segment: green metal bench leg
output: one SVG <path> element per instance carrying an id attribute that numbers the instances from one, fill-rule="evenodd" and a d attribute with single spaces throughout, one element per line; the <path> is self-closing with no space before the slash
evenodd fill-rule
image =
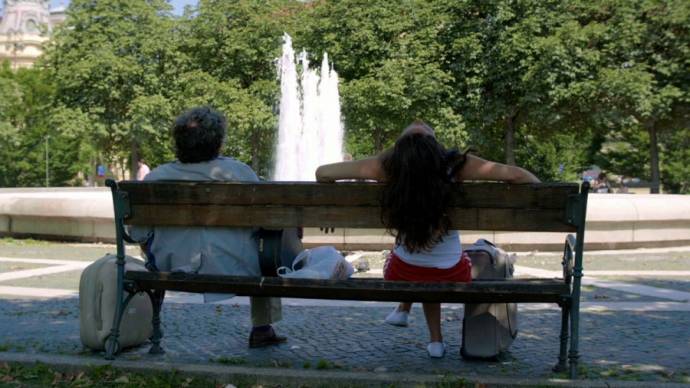
<path id="1" fill-rule="evenodd" d="M 577 370 L 579 358 L 579 334 L 580 312 L 580 298 L 582 271 L 582 264 L 581 242 L 578 241 L 579 248 L 576 254 L 576 262 L 573 273 L 573 288 L 570 309 L 570 349 L 568 354 L 570 371 L 570 378 L 573 379 L 577 378 Z"/>
<path id="2" fill-rule="evenodd" d="M 573 273 L 573 287 L 570 316 L 570 332 L 571 336 L 570 341 L 569 359 L 570 373 L 570 378 L 573 379 L 577 378 L 577 370 L 579 358 L 579 334 L 580 312 L 580 301 L 581 279 L 583 275 L 582 270 L 582 250 L 581 241 L 578 241 L 579 248 L 576 254 L 576 264 Z"/>
<path id="3" fill-rule="evenodd" d="M 105 351 L 105 359 L 109 360 L 113 360 L 115 356 L 120 350 L 119 338 L 120 330 L 120 325 L 127 305 L 136 293 L 130 291 L 125 299 L 122 294 L 125 292 L 124 281 L 125 264 L 124 229 L 123 220 L 127 203 L 126 193 L 119 192 L 117 185 L 114 181 L 109 180 L 105 182 L 111 189 L 113 198 L 115 217 L 115 228 L 117 249 L 116 274 L 117 287 L 116 288 L 116 308 L 110 335 L 106 338 Z"/>
<path id="4" fill-rule="evenodd" d="M 560 347 L 558 360 L 557 364 L 553 367 L 553 372 L 564 372 L 567 370 L 568 348 L 570 313 L 572 302 L 572 298 L 567 298 L 559 304 L 562 310 L 562 314 L 560 340 Z M 576 240 L 575 236 L 571 234 L 567 236 L 564 248 L 562 265 L 563 267 L 563 277 L 566 284 L 570 286 L 573 281 L 573 269 Z"/>
<path id="5" fill-rule="evenodd" d="M 570 207 L 569 218 L 572 224 L 577 225 L 577 230 L 575 244 L 575 261 L 573 271 L 573 280 L 572 295 L 570 307 L 570 347 L 568 355 L 571 379 L 576 379 L 578 371 L 579 353 L 579 340 L 580 306 L 581 282 L 583 275 L 583 263 L 584 241 L 586 217 L 587 197 L 589 189 L 589 185 L 586 181 L 581 187 L 580 193 L 573 204 Z"/>
<path id="6" fill-rule="evenodd" d="M 125 299 L 120 298 L 117 304 L 122 306 L 116 311 L 115 318 L 112 329 L 111 328 L 111 333 L 106 340 L 106 354 L 105 359 L 109 360 L 113 360 L 115 355 L 120 352 L 119 338 L 120 326 L 127 306 L 136 294 L 134 293 L 129 293 Z"/>
<path id="7" fill-rule="evenodd" d="M 116 308 L 110 334 L 106 341 L 106 349 L 105 360 L 113 360 L 116 353 L 119 352 L 119 329 L 126 304 L 131 300 L 132 294 L 131 294 L 123 301 L 122 295 L 124 291 L 124 270 L 125 260 L 124 255 L 118 255 L 116 264 L 117 272 L 116 274 L 117 278 Z"/>
<path id="8" fill-rule="evenodd" d="M 570 349 L 568 357 L 569 358 L 570 376 L 571 379 L 576 379 L 578 370 L 579 354 L 579 305 L 578 309 L 573 311 L 571 317 L 571 338 Z"/>
<path id="9" fill-rule="evenodd" d="M 560 339 L 560 349 L 559 353 L 558 362 L 553 369 L 554 372 L 565 372 L 567 369 L 567 356 L 569 333 L 569 320 L 570 306 L 569 302 L 565 302 L 562 306 L 562 317 Z"/>
<path id="10" fill-rule="evenodd" d="M 151 339 L 152 345 L 148 353 L 156 355 L 165 353 L 164 349 L 161 347 L 160 343 L 163 336 L 163 333 L 161 329 L 161 322 L 160 315 L 165 294 L 165 290 L 152 290 L 149 294 L 153 307 L 153 317 L 152 321 L 153 329 L 153 333 Z"/>

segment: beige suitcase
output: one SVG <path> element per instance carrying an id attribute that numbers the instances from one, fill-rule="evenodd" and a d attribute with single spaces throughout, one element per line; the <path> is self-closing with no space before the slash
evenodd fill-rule
<path id="1" fill-rule="evenodd" d="M 116 308 L 117 276 L 116 255 L 108 254 L 85 268 L 81 275 L 79 289 L 80 321 L 80 337 L 82 342 L 86 347 L 96 350 L 104 350 L 106 340 L 110 333 Z M 149 296 L 145 293 L 140 293 L 133 297 L 126 307 L 120 328 L 119 345 L 120 349 L 142 344 L 152 336 L 152 321 L 153 309 Z M 127 270 L 145 270 L 143 261 L 127 256 L 125 266 Z"/>
<path id="2" fill-rule="evenodd" d="M 465 304 L 462 334 L 461 356 L 467 359 L 481 359 L 494 360 L 499 358 L 512 344 L 518 334 L 517 303 L 493 303 L 471 304 Z M 472 264 L 472 278 L 479 280 L 505 280 L 513 277 L 515 257 L 510 255 L 487 240 L 480 239 L 474 244 L 463 248 L 469 254 Z"/>

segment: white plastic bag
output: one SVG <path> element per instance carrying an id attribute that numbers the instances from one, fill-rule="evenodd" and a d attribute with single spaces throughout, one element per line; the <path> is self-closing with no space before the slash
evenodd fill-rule
<path id="1" fill-rule="evenodd" d="M 304 250 L 293 260 L 292 269 L 284 266 L 278 268 L 277 272 L 279 276 L 287 278 L 329 279 L 338 280 L 344 280 L 350 277 L 354 273 L 354 269 L 350 263 L 332 246 L 323 246 Z M 301 266 L 301 268 L 295 269 Z"/>

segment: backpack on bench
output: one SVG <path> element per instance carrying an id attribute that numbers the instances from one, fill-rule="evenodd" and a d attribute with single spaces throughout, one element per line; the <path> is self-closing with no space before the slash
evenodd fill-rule
<path id="1" fill-rule="evenodd" d="M 292 268 L 293 261 L 299 253 L 303 251 L 302 238 L 302 228 L 269 229 L 261 228 L 254 234 L 257 241 L 259 262 L 262 276 L 278 276 L 277 269 L 281 267 L 287 267 Z"/>
<path id="2" fill-rule="evenodd" d="M 490 303 L 474 304 L 466 303 L 464 311 L 461 352 L 462 357 L 468 359 L 478 359 L 495 360 L 508 349 L 517 335 L 517 303 Z M 505 280 L 513 277 L 515 259 L 486 239 L 479 239 L 472 245 L 464 247 L 463 251 L 467 253 L 472 263 L 472 280 Z"/>

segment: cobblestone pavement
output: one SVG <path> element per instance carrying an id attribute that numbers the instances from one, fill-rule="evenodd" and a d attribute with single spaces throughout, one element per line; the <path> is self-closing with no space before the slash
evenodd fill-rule
<path id="1" fill-rule="evenodd" d="M 276 326 L 279 332 L 289 337 L 288 343 L 265 349 L 248 349 L 249 310 L 247 305 L 224 305 L 169 303 L 164 306 L 163 316 L 165 336 L 163 344 L 167 352 L 164 356 L 149 356 L 146 345 L 126 351 L 121 357 L 141 361 L 166 359 L 184 363 L 213 363 L 289 368 L 336 368 L 355 371 L 396 371 L 449 374 L 464 376 L 502 376 L 553 377 L 550 367 L 554 364 L 558 350 L 559 311 L 552 309 L 524 311 L 520 316 L 520 333 L 506 358 L 498 362 L 466 362 L 459 357 L 462 306 L 448 306 L 443 311 L 445 339 L 449 346 L 445 359 L 433 360 L 428 358 L 425 349 L 427 335 L 423 315 L 419 307 L 413 309 L 410 328 L 398 328 L 383 324 L 382 319 L 393 304 L 378 304 L 367 307 L 284 306 L 284 320 Z M 582 370 L 583 377 L 690 382 L 690 330 L 686 327 L 690 319 L 690 312 L 618 312 L 583 312 L 581 328 Z M 95 359 L 103 356 L 83 349 L 79 340 L 78 301 L 75 297 L 49 300 L 13 299 L 0 300 L 0 351 L 78 355 Z"/>
<path id="2" fill-rule="evenodd" d="M 209 363 L 286 368 L 330 369 L 449 374 L 463 376 L 494 376 L 553 377 L 551 370 L 557 356 L 560 313 L 556 306 L 522 305 L 519 317 L 519 335 L 507 356 L 499 362 L 466 362 L 459 357 L 462 305 L 447 305 L 443 310 L 445 340 L 449 346 L 445 358 L 431 361 L 426 354 L 427 331 L 420 305 L 413 309 L 410 328 L 391 327 L 381 322 L 394 304 L 327 301 L 285 301 L 284 320 L 275 327 L 290 338 L 288 343 L 267 349 L 248 349 L 249 309 L 245 299 L 235 298 L 228 304 L 200 304 L 198 295 L 173 295 L 164 307 L 163 317 L 165 336 L 163 344 L 168 352 L 163 356 L 149 356 L 147 345 L 126 351 L 121 358 L 146 361 L 165 360 L 184 363 Z M 582 377 L 679 382 L 690 383 L 690 248 L 678 250 L 641 252 L 634 251 L 586 255 L 585 269 L 587 285 L 583 286 L 583 310 L 581 323 Z M 75 355 L 89 359 L 99 359 L 103 355 L 83 349 L 79 339 L 79 314 L 76 294 L 80 271 L 88 262 L 114 250 L 114 246 L 95 244 L 61 244 L 0 239 L 0 352 L 18 352 Z M 550 276 L 548 271 L 559 271 L 558 254 L 529 253 L 520 255 L 517 263 L 538 276 Z M 372 276 L 377 276 L 379 253 L 371 253 Z M 137 249 L 127 252 L 136 256 Z"/>

